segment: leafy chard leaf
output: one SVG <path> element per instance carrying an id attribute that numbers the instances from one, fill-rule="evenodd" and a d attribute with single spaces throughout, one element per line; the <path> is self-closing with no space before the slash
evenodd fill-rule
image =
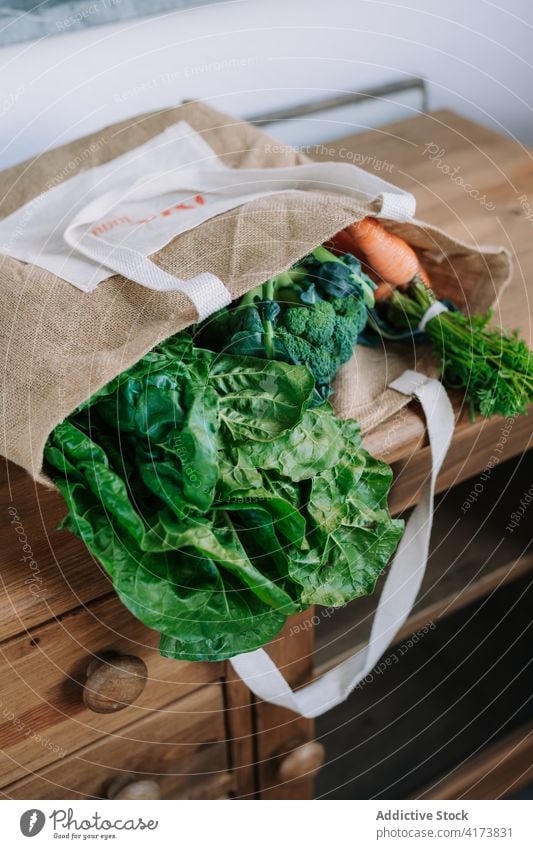
<path id="1" fill-rule="evenodd" d="M 224 500 L 227 496 L 231 496 L 234 492 L 259 488 L 263 487 L 263 477 L 256 467 L 248 458 L 240 446 L 231 446 L 225 451 L 219 450 L 219 467 L 220 475 L 217 490 L 217 500 Z"/>
<path id="2" fill-rule="evenodd" d="M 311 478 L 316 474 L 333 466 L 338 462 L 344 447 L 344 437 L 328 404 L 321 407 L 306 410 L 301 420 L 287 432 L 267 443 L 253 442 L 245 442 L 240 447 L 241 456 L 253 465 L 264 470 L 272 470 L 295 482 Z"/>
<path id="3" fill-rule="evenodd" d="M 315 382 L 306 368 L 291 366 L 281 362 L 223 355 L 214 362 L 209 374 L 209 382 L 219 396 L 219 417 L 235 441 L 249 440 L 269 441 L 295 426 L 311 402 Z"/>
<path id="4" fill-rule="evenodd" d="M 181 398 L 182 394 L 180 390 L 168 385 L 167 381 L 162 385 L 154 381 L 149 384 L 139 396 L 135 408 L 135 431 L 150 442 L 159 443 L 163 441 L 170 431 L 183 424 L 184 414 Z"/>
<path id="5" fill-rule="evenodd" d="M 392 477 L 390 468 L 384 463 L 373 458 L 363 449 L 348 451 L 340 462 L 330 470 L 317 475 L 312 482 L 308 510 L 317 527 L 328 533 L 340 524 L 354 526 L 369 527 L 377 521 L 376 517 L 386 515 L 386 500 Z"/>
<path id="6" fill-rule="evenodd" d="M 209 509 L 213 501 L 219 476 L 218 459 L 218 444 L 217 437 L 219 425 L 218 410 L 218 399 L 216 393 L 208 386 L 198 388 L 194 384 L 188 386 L 186 393 L 187 409 L 181 429 L 173 430 L 164 446 L 168 453 L 175 455 L 181 467 L 181 478 L 184 499 L 201 512 Z"/>
<path id="7" fill-rule="evenodd" d="M 373 592 L 376 581 L 392 555 L 403 532 L 403 522 L 391 520 L 385 502 L 391 480 L 390 468 L 383 463 L 374 459 L 364 450 L 350 445 L 337 465 L 313 478 L 307 512 L 316 529 L 308 534 L 313 548 L 308 554 L 292 559 L 291 577 L 302 585 L 301 601 L 305 604 L 325 604 L 334 606 L 345 603 L 351 599 Z"/>
<path id="8" fill-rule="evenodd" d="M 374 530 L 340 525 L 337 529 L 320 540 L 320 545 L 308 551 L 291 551 L 289 557 L 290 577 L 301 586 L 300 600 L 304 606 L 315 604 L 330 606 L 341 606 L 354 599 L 372 593 L 378 578 L 394 551 L 403 532 L 403 522 L 389 519 Z"/>
<path id="9" fill-rule="evenodd" d="M 274 579 L 287 578 L 288 574 L 288 566 L 287 557 L 285 552 L 286 546 L 270 513 L 260 505 L 242 505 L 240 509 L 233 509 L 228 511 L 234 526 L 239 534 L 239 538 L 249 557 L 259 569 Z M 294 586 L 283 581 L 282 585 L 292 597 L 294 593 Z"/>
<path id="10" fill-rule="evenodd" d="M 123 480 L 104 464 L 95 462 L 91 463 L 80 463 L 79 468 L 85 478 L 89 489 L 102 505 L 105 511 L 112 515 L 123 528 L 131 534 L 133 538 L 140 542 L 144 536 L 145 526 L 143 521 L 129 500 L 127 488 Z"/>
<path id="11" fill-rule="evenodd" d="M 195 661 L 219 661 L 261 648 L 278 634 L 286 618 L 275 611 L 258 612 L 248 609 L 248 616 L 238 615 L 239 628 L 236 632 L 225 628 L 225 620 L 219 628 L 217 621 L 206 622 L 205 635 L 193 641 L 185 630 L 182 638 L 162 634 L 160 641 L 160 652 L 162 656 L 178 660 Z M 253 617 L 253 624 L 248 624 Z"/>
<path id="12" fill-rule="evenodd" d="M 56 470 L 60 472 L 63 476 L 72 482 L 77 481 L 83 483 L 84 477 L 77 467 L 67 459 L 62 451 L 50 442 L 46 446 L 44 452 L 44 458 L 47 463 Z"/>
<path id="13" fill-rule="evenodd" d="M 101 447 L 91 440 L 88 435 L 84 433 L 70 421 L 66 420 L 56 427 L 54 431 L 54 440 L 56 444 L 62 451 L 66 458 L 71 464 L 76 465 L 82 462 L 89 463 L 93 461 L 104 465 L 108 465 L 108 460 L 107 456 Z"/>
<path id="14" fill-rule="evenodd" d="M 83 540 L 91 553 L 94 542 L 94 518 L 102 515 L 103 511 L 101 505 L 96 497 L 91 494 L 84 484 L 68 482 L 62 479 L 56 479 L 56 485 L 64 498 L 69 509 L 69 513 L 61 523 L 60 528 L 68 529 Z M 110 528 L 110 523 L 106 521 L 106 527 Z"/>
<path id="15" fill-rule="evenodd" d="M 364 453 L 364 472 L 355 491 L 352 494 L 352 500 L 356 509 L 360 509 L 361 502 L 363 502 L 373 509 L 381 508 L 385 509 L 387 505 L 387 498 L 392 482 L 392 470 L 386 463 L 375 458 L 365 451 Z"/>
<path id="16" fill-rule="evenodd" d="M 276 531 L 297 546 L 301 546 L 305 539 L 306 525 L 305 518 L 291 503 L 284 498 L 276 495 L 271 491 L 261 488 L 251 490 L 235 491 L 229 500 L 215 505 L 215 509 L 221 510 L 250 512 L 256 506 L 269 516 L 271 521 L 274 525 Z"/>
<path id="17" fill-rule="evenodd" d="M 195 509 L 184 497 L 183 475 L 179 465 L 172 459 L 156 459 L 143 462 L 139 459 L 137 466 L 141 479 L 148 490 L 158 499 L 169 507 L 180 521 L 184 521 L 190 516 L 196 513 Z"/>
<path id="18" fill-rule="evenodd" d="M 165 656 L 191 660 L 218 660 L 260 647 L 278 633 L 287 616 L 313 603 L 337 605 L 371 591 L 401 535 L 401 523 L 392 521 L 385 507 L 391 470 L 362 451 L 357 423 L 337 420 L 329 404 L 318 401 L 314 378 L 304 366 L 240 355 L 218 355 L 194 345 L 188 334 L 179 334 L 158 347 L 100 391 L 52 434 L 46 450 L 47 464 L 70 509 L 62 526 L 79 536 L 108 573 L 121 600 L 143 623 L 161 633 L 161 651 Z M 276 354 L 275 338 L 268 339 L 265 323 L 273 326 L 279 316 L 274 306 L 258 311 L 254 301 L 247 311 L 248 330 L 262 321 L 261 342 Z M 325 309 L 323 323 L 314 325 L 312 333 L 331 333 L 331 315 Z M 300 276 L 297 282 L 304 292 L 309 282 Z M 299 323 L 298 306 L 290 320 Z"/>
<path id="19" fill-rule="evenodd" d="M 226 516 L 224 523 L 218 515 L 213 525 L 202 524 L 191 524 L 173 537 L 173 547 L 177 552 L 185 549 L 194 551 L 202 557 L 207 557 L 220 567 L 236 576 L 262 601 L 269 606 L 284 611 L 286 615 L 297 610 L 291 599 L 283 589 L 260 572 L 250 561 L 230 520 Z"/>
<path id="20" fill-rule="evenodd" d="M 213 561 L 191 548 L 166 552 L 143 552 L 132 537 L 107 513 L 90 492 L 78 484 L 69 486 L 59 481 L 59 487 L 71 510 L 64 526 L 83 539 L 90 551 L 102 564 L 112 579 L 116 590 L 126 607 L 146 625 L 168 635 L 189 647 L 183 658 L 215 660 L 232 655 L 234 646 L 243 651 L 249 650 L 243 635 L 257 629 L 255 639 L 271 639 L 286 621 L 284 613 L 265 604 L 256 593 L 248 589 L 232 572 L 226 573 Z M 289 609 L 295 608 L 289 598 Z"/>

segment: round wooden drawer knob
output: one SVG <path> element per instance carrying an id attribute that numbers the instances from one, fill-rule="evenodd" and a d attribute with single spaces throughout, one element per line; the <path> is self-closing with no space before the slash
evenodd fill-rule
<path id="1" fill-rule="evenodd" d="M 316 775 L 324 763 L 325 757 L 325 751 L 324 747 L 321 743 L 314 741 L 310 741 L 295 749 L 280 760 L 278 771 L 278 776 L 280 780 L 284 782 L 306 778 L 311 778 Z"/>
<path id="2" fill-rule="evenodd" d="M 159 785 L 155 780 L 149 779 L 141 779 L 128 782 L 115 792 L 111 791 L 108 797 L 117 800 L 159 800 L 161 797 Z"/>
<path id="3" fill-rule="evenodd" d="M 111 713 L 122 709 L 133 703 L 142 692 L 145 686 L 147 675 L 147 669 L 145 664 L 139 657 L 127 655 L 111 655 L 103 659 L 93 659 L 87 669 L 87 677 L 83 690 L 83 702 L 91 710 L 98 713 Z"/>

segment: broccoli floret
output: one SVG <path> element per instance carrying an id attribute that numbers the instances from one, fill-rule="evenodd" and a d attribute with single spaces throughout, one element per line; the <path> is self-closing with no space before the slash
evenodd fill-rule
<path id="1" fill-rule="evenodd" d="M 335 343 L 341 363 L 343 363 L 350 359 L 357 341 L 358 331 L 355 325 L 345 317 L 337 316 L 335 324 Z"/>
<path id="2" fill-rule="evenodd" d="M 366 318 L 366 310 L 360 298 L 344 297 L 327 302 L 319 301 L 306 307 L 290 307 L 280 314 L 277 332 L 290 358 L 296 363 L 306 365 L 313 374 L 319 384 L 329 384 L 342 364 L 350 358 L 357 341 L 357 337 Z"/>
<path id="3" fill-rule="evenodd" d="M 351 358 L 359 333 L 364 329 L 367 319 L 367 314 L 365 306 L 361 299 L 348 297 L 332 300 L 332 305 L 336 313 L 334 336 L 335 345 L 341 364 Z"/>
<path id="4" fill-rule="evenodd" d="M 285 310 L 282 320 L 284 325 L 289 332 L 297 336 L 304 335 L 308 321 L 309 309 L 303 306 L 301 307 L 290 307 Z"/>
<path id="5" fill-rule="evenodd" d="M 335 327 L 335 319 L 336 315 L 333 307 L 329 302 L 321 301 L 312 305 L 309 309 L 309 315 L 306 328 L 306 337 L 312 344 L 323 345 L 329 343 L 333 335 Z"/>
<path id="6" fill-rule="evenodd" d="M 329 352 L 322 348 L 318 348 L 315 352 L 311 360 L 307 365 L 309 369 L 314 375 L 319 384 L 329 384 L 337 372 L 340 365 L 339 361 Z"/>
<path id="7" fill-rule="evenodd" d="M 277 333 L 278 337 L 283 343 L 288 354 L 295 363 L 305 365 L 314 375 L 318 383 L 329 383 L 338 367 L 338 365 L 332 352 L 325 347 L 317 346 L 314 345 L 302 337 L 292 335 L 290 331 L 283 327 L 279 327 Z"/>
<path id="8" fill-rule="evenodd" d="M 367 313 L 364 301 L 364 277 L 356 260 L 349 257 L 344 263 L 320 246 L 308 259 L 313 268 L 317 264 L 328 272 L 324 278 L 314 272 L 312 278 L 300 265 L 269 280 L 242 297 L 238 309 L 222 311 L 199 326 L 202 344 L 206 340 L 211 350 L 222 349 L 268 359 L 277 359 L 307 366 L 315 378 L 317 392 L 323 399 L 329 395 L 331 383 L 341 365 L 351 357 L 359 335 L 366 323 Z"/>
<path id="9" fill-rule="evenodd" d="M 279 321 L 290 333 L 302 337 L 314 345 L 323 345 L 329 343 L 334 332 L 335 326 L 335 310 L 329 302 L 319 301 L 307 307 L 288 307 Z"/>
<path id="10" fill-rule="evenodd" d="M 365 305 L 361 299 L 352 297 L 337 298 L 331 302 L 337 316 L 344 319 L 354 327 L 354 331 L 358 334 L 363 330 L 366 325 L 367 319 L 367 313 Z"/>
<path id="11" fill-rule="evenodd" d="M 312 356 L 314 347 L 302 337 L 294 335 L 291 331 L 284 327 L 277 327 L 277 333 L 278 337 L 283 343 L 289 355 L 294 362 L 298 364 L 307 363 Z"/>

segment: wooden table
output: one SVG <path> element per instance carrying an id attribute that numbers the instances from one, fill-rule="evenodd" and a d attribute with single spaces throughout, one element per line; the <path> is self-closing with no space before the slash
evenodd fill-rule
<path id="1" fill-rule="evenodd" d="M 514 257 L 513 278 L 494 310 L 494 321 L 510 329 L 517 328 L 528 343 L 532 344 L 533 256 L 533 156 L 517 142 L 448 111 L 443 110 L 317 146 L 314 158 L 347 161 L 350 152 L 358 153 L 357 162 L 383 163 L 377 171 L 367 164 L 366 168 L 416 195 L 417 217 L 441 228 L 459 239 L 479 245 L 505 245 Z M 472 422 L 460 394 L 451 394 L 457 422 L 453 440 L 437 482 L 437 492 L 442 492 L 484 471 L 491 456 L 499 464 L 530 449 L 532 437 L 531 416 L 518 417 L 509 429 L 507 421 L 498 416 Z M 417 404 L 413 404 L 366 435 L 363 441 L 368 451 L 392 464 L 395 477 L 388 504 L 396 515 L 416 504 L 431 467 L 424 417 Z M 495 560 L 481 575 L 469 562 L 455 568 L 452 575 L 442 567 L 443 576 L 435 576 L 436 566 L 428 570 L 427 588 L 397 639 L 402 640 L 426 622 L 454 612 L 533 569 L 533 556 L 512 551 L 507 559 Z M 314 642 L 308 631 L 299 637 L 303 648 L 296 652 L 293 637 L 275 646 L 276 657 L 290 673 L 295 653 L 299 660 L 293 677 L 298 683 L 315 672 L 322 673 L 352 653 L 368 629 L 347 626 L 340 619 L 338 636 L 328 631 L 329 649 L 318 652 L 318 661 L 313 664 Z M 486 754 L 488 763 L 502 748 L 506 751 L 505 766 L 509 788 L 517 773 L 524 784 L 531 772 L 523 770 L 524 752 L 517 741 L 522 741 L 529 754 L 532 730 L 529 726 Z M 263 722 L 279 730 L 279 739 L 298 723 L 287 711 L 262 705 Z M 464 770 L 435 788 L 435 798 L 453 798 L 456 791 L 468 792 L 470 775 L 468 763 Z M 442 165 L 462 176 L 493 208 L 489 211 L 445 174 Z M 362 599 L 357 602 L 362 620 L 373 611 L 375 601 Z M 263 750 L 265 755 L 276 746 L 270 736 Z M 266 784 L 270 779 L 267 763 L 262 767 Z M 479 773 L 479 757 L 472 768 L 472 776 Z M 302 652 L 308 655 L 307 668 L 302 663 Z M 502 789 L 495 774 L 493 786 Z M 485 784 L 480 792 L 491 793 Z"/>
<path id="2" fill-rule="evenodd" d="M 257 794 L 262 798 L 308 798 L 312 793 L 312 778 L 320 760 L 320 747 L 313 743 L 313 724 L 279 708 L 256 701 L 225 664 L 179 664 L 159 658 L 143 626 L 121 613 L 107 577 L 96 567 L 77 538 L 54 530 L 65 511 L 59 495 L 34 484 L 20 469 L 6 465 L 0 483 L 0 521 L 3 532 L 0 607 L 0 660 L 14 694 L 23 676 L 33 708 L 24 715 L 22 728 L 11 717 L 0 721 L 3 746 L 13 746 L 3 761 L 5 794 L 20 797 L 60 774 L 83 794 L 87 764 L 102 763 L 102 775 L 109 775 L 118 755 L 112 742 L 122 728 L 169 746 L 174 732 L 183 745 L 194 738 L 195 772 L 218 770 L 218 775 L 198 787 L 198 780 L 168 776 L 169 765 L 165 759 L 163 790 L 171 798 Z M 383 176 L 417 195 L 419 216 L 465 240 L 508 245 L 517 258 L 513 280 L 496 309 L 497 320 L 531 338 L 530 315 L 531 276 L 527 268 L 533 253 L 533 224 L 527 220 L 520 197 L 526 194 L 533 205 L 533 167 L 529 152 L 518 143 L 452 114 L 442 111 L 328 144 L 327 159 L 335 149 L 338 159 L 346 162 L 346 151 L 355 151 L 391 166 Z M 83 684 L 82 659 L 91 651 L 105 647 L 109 641 L 117 651 L 133 653 L 138 642 L 154 678 L 139 702 L 116 715 L 87 716 L 77 692 Z M 414 404 L 396 418 L 366 435 L 365 446 L 392 463 L 396 475 L 390 505 L 396 513 L 415 503 L 429 467 L 424 421 Z M 519 558 L 514 551 L 508 563 L 498 563 L 481 577 L 457 569 L 453 578 L 436 582 L 434 592 L 424 595 L 401 635 L 414 631 L 418 623 L 456 609 L 499 584 L 533 568 L 533 559 Z M 439 492 L 481 472 L 500 441 L 505 422 L 498 418 L 470 423 L 458 397 L 454 399 L 458 422 L 453 443 L 438 482 Z M 310 618 L 308 612 L 293 620 L 270 648 L 293 685 L 305 683 L 314 671 L 326 669 L 356 647 L 360 634 L 354 630 L 314 663 L 315 647 L 313 629 L 294 627 Z M 430 143 L 444 150 L 442 160 L 461 172 L 496 208 L 490 213 L 458 186 L 423 152 Z M 20 549 L 7 507 L 16 508 L 40 568 L 32 578 L 35 594 L 20 563 Z M 523 452 L 531 445 L 530 419 L 523 417 L 515 422 L 499 451 L 498 462 Z M 58 636 L 66 641 L 64 652 L 54 655 L 49 674 L 58 678 L 53 690 L 47 691 L 46 668 L 30 656 L 53 646 Z M 28 749 L 31 728 L 44 732 L 45 739 L 68 750 L 59 766 L 41 740 L 33 754 Z M 525 757 L 516 736 L 505 749 L 506 777 L 514 776 Z M 165 739 L 165 725 L 152 724 L 151 711 L 162 710 L 178 715 L 167 725 L 174 731 Z M 222 725 L 204 719 L 197 728 L 193 717 L 200 710 L 225 713 Z M 104 792 L 99 773 L 86 782 L 88 796 Z M 32 769 L 42 769 L 44 773 L 25 779 L 24 757 Z M 465 773 L 453 776 L 451 787 L 465 787 Z M 125 746 L 118 753 L 129 765 L 133 748 Z M 150 762 L 150 744 L 146 741 L 138 752 Z M 119 629 L 120 637 L 107 638 L 105 629 Z M 447 794 L 445 778 L 437 792 Z M 514 769 L 513 752 L 521 752 Z M 111 730 L 111 749 L 104 753 Z M 66 674 L 62 684 L 58 669 Z"/>
<path id="3" fill-rule="evenodd" d="M 438 226 L 457 238 L 479 245 L 503 245 L 511 251 L 515 262 L 512 280 L 495 307 L 494 321 L 510 329 L 518 328 L 521 336 L 532 345 L 533 277 L 529 266 L 533 258 L 533 155 L 516 142 L 448 111 L 444 110 L 327 144 L 327 154 L 318 150 L 316 158 L 332 158 L 331 153 L 335 149 L 338 161 L 346 161 L 346 151 L 357 151 L 359 164 L 372 158 L 383 166 L 374 172 L 415 195 L 417 200 L 417 217 Z M 367 450 L 394 465 L 397 481 L 391 496 L 391 506 L 397 513 L 417 502 L 417 490 L 430 468 L 424 417 L 414 404 L 407 410 L 373 430 L 364 440 Z M 452 445 L 438 482 L 438 492 L 482 471 L 500 437 L 504 421 L 499 417 L 471 422 L 461 396 L 455 395 L 453 399 L 456 412 L 457 424 Z M 527 449 L 531 438 L 531 422 L 526 417 L 517 419 L 498 459 L 502 461 Z M 464 178 L 475 189 L 477 198 L 486 197 L 486 206 L 467 193 L 444 172 L 445 166 Z M 524 195 L 529 197 L 530 209 L 524 204 Z"/>

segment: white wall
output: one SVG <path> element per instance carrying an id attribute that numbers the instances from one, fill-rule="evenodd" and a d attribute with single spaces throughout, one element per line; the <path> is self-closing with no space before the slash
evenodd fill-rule
<path id="1" fill-rule="evenodd" d="M 395 0 L 236 0 L 227 3 L 73 33 L 0 49 L 0 168 L 126 116 L 176 103 L 185 98 L 201 97 L 223 110 L 244 116 L 394 79 L 404 75 L 423 75 L 429 82 L 430 108 L 447 107 L 533 143 L 533 48 L 533 4 L 527 0 L 507 0 L 505 11 L 484 0 L 409 1 L 409 6 Z"/>

